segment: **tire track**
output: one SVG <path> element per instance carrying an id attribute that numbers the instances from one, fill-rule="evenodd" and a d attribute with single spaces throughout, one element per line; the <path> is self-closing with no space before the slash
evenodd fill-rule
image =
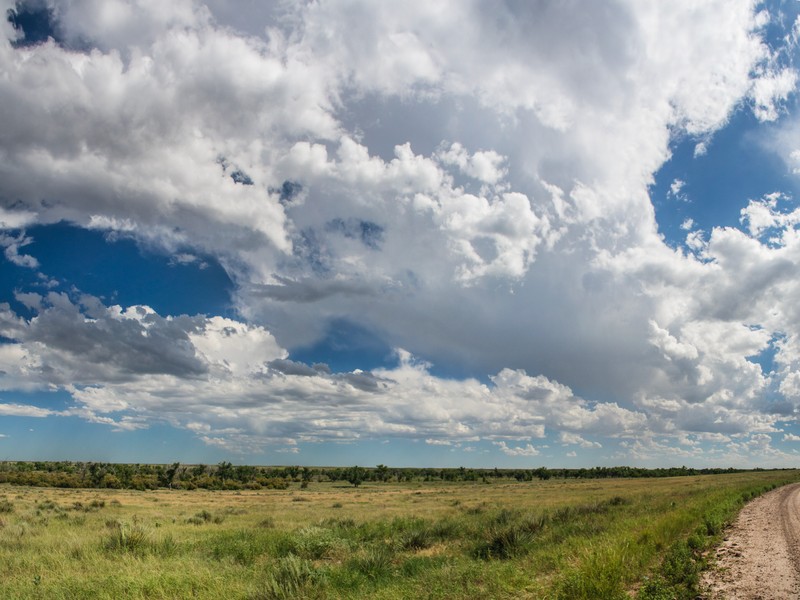
<path id="1" fill-rule="evenodd" d="M 704 574 L 703 583 L 706 598 L 716 600 L 780 600 L 800 598 L 800 484 L 791 484 L 769 492 L 747 504 L 742 510 L 734 523 L 726 533 L 725 539 L 716 550 L 716 563 L 713 569 Z"/>

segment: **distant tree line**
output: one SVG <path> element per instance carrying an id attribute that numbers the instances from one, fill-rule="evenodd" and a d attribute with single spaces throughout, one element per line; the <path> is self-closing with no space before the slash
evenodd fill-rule
<path id="1" fill-rule="evenodd" d="M 0 461 L 0 483 L 42 487 L 126 489 L 149 490 L 161 488 L 182 489 L 238 490 L 247 489 L 287 489 L 291 483 L 299 483 L 303 489 L 313 482 L 340 482 L 358 486 L 365 482 L 385 483 L 392 482 L 479 482 L 490 483 L 496 480 L 514 480 L 527 483 L 534 480 L 663 477 L 668 477 L 743 472 L 739 469 L 670 467 L 651 469 L 624 466 L 569 469 L 550 469 L 543 467 L 529 469 L 415 468 L 394 468 L 381 464 L 374 467 L 302 467 L 298 466 L 268 467 L 237 465 L 224 461 L 216 465 L 152 464 L 136 464 L 58 461 Z"/>

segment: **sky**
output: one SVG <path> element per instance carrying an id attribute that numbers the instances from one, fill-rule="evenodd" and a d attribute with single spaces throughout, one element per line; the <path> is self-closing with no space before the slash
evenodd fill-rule
<path id="1" fill-rule="evenodd" d="M 800 461 L 800 192 L 800 1 L 501 1 L 497 0 L 260 2 L 117 0 L 0 0 L 0 314 L 0 459 L 263 464 L 515 467 L 584 467 L 604 465 L 727 467 L 796 467 Z"/>

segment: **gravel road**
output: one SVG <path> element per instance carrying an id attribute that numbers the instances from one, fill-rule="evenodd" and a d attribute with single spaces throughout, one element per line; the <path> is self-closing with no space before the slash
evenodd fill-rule
<path id="1" fill-rule="evenodd" d="M 716 600 L 780 600 L 800 598 L 800 484 L 791 484 L 772 491 L 747 504 L 726 534 L 724 541 L 716 551 L 716 566 L 704 575 L 703 582 L 705 598 Z"/>

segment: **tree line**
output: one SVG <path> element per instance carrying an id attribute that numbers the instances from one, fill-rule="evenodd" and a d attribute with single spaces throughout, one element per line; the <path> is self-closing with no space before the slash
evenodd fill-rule
<path id="1" fill-rule="evenodd" d="M 58 461 L 0 461 L 0 483 L 31 486 L 71 488 L 96 488 L 150 490 L 160 488 L 183 489 L 239 490 L 246 489 L 287 489 L 291 483 L 299 483 L 303 489 L 313 482 L 340 482 L 358 486 L 365 482 L 479 482 L 490 483 L 495 480 L 513 480 L 525 482 L 555 478 L 574 479 L 668 477 L 743 472 L 739 469 L 670 467 L 652 469 L 626 466 L 567 469 L 554 469 L 543 467 L 528 469 L 420 468 L 394 468 L 381 464 L 374 467 L 328 467 L 282 466 L 269 467 L 237 465 L 224 461 L 215 465 L 174 463 L 170 464 L 142 464 Z"/>

